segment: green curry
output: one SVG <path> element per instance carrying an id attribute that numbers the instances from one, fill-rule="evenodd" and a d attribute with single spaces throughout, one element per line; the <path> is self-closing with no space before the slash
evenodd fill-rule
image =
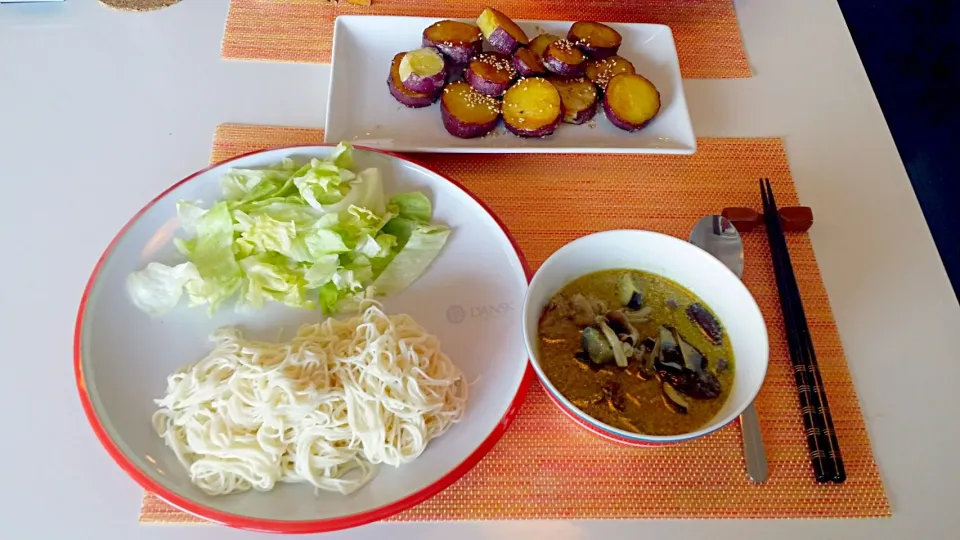
<path id="1" fill-rule="evenodd" d="M 539 361 L 547 377 L 556 388 L 579 409 L 601 422 L 631 432 L 655 435 L 672 435 L 695 431 L 714 417 L 729 396 L 734 380 L 734 359 L 729 337 L 713 313 L 699 298 L 676 282 L 648 272 L 624 269 L 595 272 L 576 279 L 561 289 L 544 309 L 539 322 Z"/>

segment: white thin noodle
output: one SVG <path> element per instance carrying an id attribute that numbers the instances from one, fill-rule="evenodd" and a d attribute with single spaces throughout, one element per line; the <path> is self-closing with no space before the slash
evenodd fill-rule
<path id="1" fill-rule="evenodd" d="M 236 328 L 219 329 L 210 336 L 216 347 L 206 358 L 169 376 L 166 396 L 156 402 L 160 409 L 153 415 L 153 426 L 190 474 L 192 482 L 212 496 L 250 490 L 270 491 L 279 482 L 308 482 L 320 490 L 352 493 L 375 476 L 378 463 L 397 466 L 418 458 L 430 440 L 442 434 L 463 415 L 468 387 L 461 372 L 440 349 L 440 342 L 407 315 L 388 316 L 373 302 L 358 316 L 342 322 L 331 318 L 319 324 L 303 325 L 292 342 L 272 343 L 245 340 Z"/>

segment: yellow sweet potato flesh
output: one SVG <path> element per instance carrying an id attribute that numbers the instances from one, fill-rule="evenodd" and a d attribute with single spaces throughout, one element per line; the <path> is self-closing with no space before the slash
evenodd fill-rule
<path id="1" fill-rule="evenodd" d="M 468 84 L 464 82 L 454 82 L 446 87 L 441 98 L 444 106 L 462 123 L 475 124 L 486 124 L 497 119 L 500 113 L 500 105 L 498 100 L 479 93 Z"/>
<path id="2" fill-rule="evenodd" d="M 640 75 L 632 74 L 621 74 L 612 79 L 606 89 L 606 97 L 610 107 L 619 119 L 636 126 L 642 125 L 649 121 L 660 111 L 660 98 L 658 90 L 650 81 Z"/>
<path id="3" fill-rule="evenodd" d="M 622 37 L 617 31 L 610 27 L 601 23 L 585 21 L 573 23 L 569 33 L 571 40 L 577 43 L 583 43 L 593 47 L 604 48 L 610 48 L 619 46 L 622 41 Z"/>
<path id="4" fill-rule="evenodd" d="M 477 27 L 470 24 L 457 21 L 445 20 L 436 23 L 427 28 L 424 33 L 427 38 L 434 43 L 455 45 L 462 44 L 469 44 L 481 39 L 480 31 Z"/>
<path id="5" fill-rule="evenodd" d="M 635 74 L 635 69 L 632 63 L 624 58 L 619 56 L 611 56 L 606 58 L 594 60 L 587 62 L 584 67 L 584 72 L 588 78 L 601 88 L 605 88 L 611 79 L 616 75 L 623 73 Z"/>
<path id="6" fill-rule="evenodd" d="M 559 93 L 552 83 L 543 79 L 535 78 L 522 80 L 510 88 L 505 94 L 503 104 L 503 111 L 504 121 L 523 129 L 532 131 L 556 122 L 562 112 L 561 99 Z"/>
<path id="7" fill-rule="evenodd" d="M 550 34 L 540 34 L 533 39 L 530 44 L 530 50 L 536 54 L 537 56 L 542 58 L 548 46 L 552 43 L 558 41 L 563 38 Z"/>

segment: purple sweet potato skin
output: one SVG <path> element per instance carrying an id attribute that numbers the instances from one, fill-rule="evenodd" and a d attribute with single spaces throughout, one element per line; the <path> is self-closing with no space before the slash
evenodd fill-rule
<path id="1" fill-rule="evenodd" d="M 482 40 L 478 40 L 470 43 L 458 43 L 447 45 L 443 43 L 435 43 L 425 36 L 422 37 L 422 47 L 435 47 L 453 64 L 465 65 L 474 56 L 482 51 Z"/>
<path id="2" fill-rule="evenodd" d="M 449 63 L 444 58 L 444 68 L 438 73 L 432 76 L 427 77 L 423 77 L 413 72 L 408 79 L 402 82 L 403 87 L 412 92 L 427 94 L 433 94 L 440 91 L 446 83 L 447 79 L 447 67 Z"/>
<path id="3" fill-rule="evenodd" d="M 400 103 L 409 108 L 420 108 L 429 106 L 437 100 L 439 93 L 433 94 L 416 94 L 406 93 L 395 86 L 392 76 L 387 78 L 387 83 L 391 95 Z"/>
<path id="4" fill-rule="evenodd" d="M 619 45 L 612 47 L 593 47 L 583 43 L 578 43 L 578 46 L 588 58 L 595 59 L 600 59 L 617 55 L 620 47 Z"/>
<path id="5" fill-rule="evenodd" d="M 459 81 L 464 80 L 465 75 L 465 71 L 468 64 L 464 63 L 463 64 L 457 63 L 455 64 L 448 64 L 447 75 L 447 84 Z"/>
<path id="6" fill-rule="evenodd" d="M 441 116 L 444 127 L 453 136 L 464 139 L 476 138 L 481 137 L 491 132 L 498 124 L 499 118 L 494 119 L 492 122 L 485 124 L 474 124 L 462 122 L 458 119 L 450 112 L 441 100 Z"/>
<path id="7" fill-rule="evenodd" d="M 540 62 L 538 57 L 532 51 L 528 54 L 534 59 L 536 59 L 536 63 L 532 65 L 524 58 L 525 55 L 520 52 L 529 50 L 522 47 L 520 47 L 514 54 L 512 58 L 513 66 L 521 77 L 533 77 L 546 75 L 547 72 Z"/>
<path id="8" fill-rule="evenodd" d="M 511 35 L 502 27 L 497 27 L 486 40 L 494 50 L 506 55 L 510 55 L 521 45 L 518 40 Z"/>
<path id="9" fill-rule="evenodd" d="M 554 133 L 554 132 L 559 125 L 562 117 L 562 115 L 558 115 L 555 121 L 552 123 L 533 130 L 529 130 L 518 127 L 505 122 L 506 129 L 515 135 L 526 138 L 540 138 L 548 136 Z"/>

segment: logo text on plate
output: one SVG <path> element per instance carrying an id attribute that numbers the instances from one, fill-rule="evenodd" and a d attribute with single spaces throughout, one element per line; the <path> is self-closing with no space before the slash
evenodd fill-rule
<path id="1" fill-rule="evenodd" d="M 448 308 L 446 314 L 448 322 L 459 324 L 468 318 L 473 319 L 489 320 L 500 317 L 514 310 L 513 305 L 508 302 L 504 302 L 497 304 L 489 304 L 470 306 L 466 307 L 459 305 L 453 305 Z"/>

